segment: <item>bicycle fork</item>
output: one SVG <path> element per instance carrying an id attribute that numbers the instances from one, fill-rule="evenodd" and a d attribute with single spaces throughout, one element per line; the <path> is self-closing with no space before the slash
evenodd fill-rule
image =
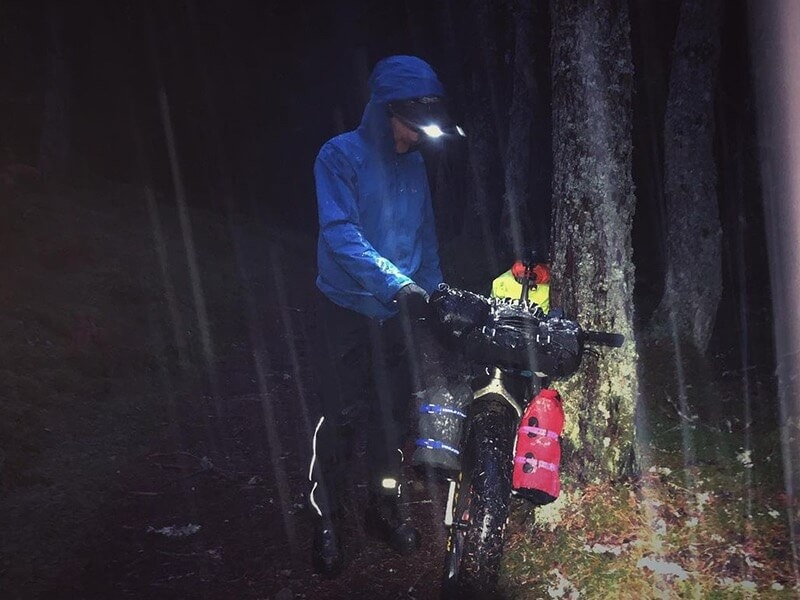
<path id="1" fill-rule="evenodd" d="M 521 418 L 524 408 L 515 395 L 508 388 L 506 384 L 508 376 L 498 367 L 494 367 L 491 371 L 487 369 L 485 375 L 477 378 L 473 384 L 474 388 L 472 406 L 489 396 L 493 396 L 511 408 L 515 414 L 517 419 Z M 449 479 L 448 492 L 445 510 L 444 523 L 447 528 L 459 527 L 459 523 L 455 522 L 453 517 L 457 483 L 457 479 Z M 509 448 L 509 455 L 513 453 L 513 448 Z"/>

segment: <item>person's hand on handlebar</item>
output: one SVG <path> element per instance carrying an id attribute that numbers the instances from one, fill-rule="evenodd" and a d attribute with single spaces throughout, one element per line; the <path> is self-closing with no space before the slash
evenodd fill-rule
<path id="1" fill-rule="evenodd" d="M 430 312 L 430 308 L 428 304 L 429 297 L 426 291 L 415 283 L 412 282 L 407 284 L 400 289 L 397 293 L 394 300 L 402 313 L 406 314 L 410 317 L 415 319 L 424 318 L 428 316 Z"/>

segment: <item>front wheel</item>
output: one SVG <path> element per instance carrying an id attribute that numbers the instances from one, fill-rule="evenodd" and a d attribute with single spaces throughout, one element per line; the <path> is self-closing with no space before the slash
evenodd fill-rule
<path id="1" fill-rule="evenodd" d="M 448 536 L 443 583 L 443 598 L 492 598 L 495 593 L 502 556 L 504 531 L 508 516 L 512 487 L 512 456 L 516 417 L 505 402 L 488 398 L 477 407 L 477 411 L 471 418 L 463 446 L 462 463 L 454 501 L 453 523 Z"/>

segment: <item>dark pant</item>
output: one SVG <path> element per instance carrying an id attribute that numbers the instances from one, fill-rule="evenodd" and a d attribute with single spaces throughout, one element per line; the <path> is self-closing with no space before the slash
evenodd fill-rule
<path id="1" fill-rule="evenodd" d="M 399 494 L 399 487 L 390 485 L 392 481 L 400 482 L 403 445 L 408 434 L 410 401 L 413 389 L 408 356 L 414 347 L 412 329 L 408 319 L 399 314 L 382 323 L 336 305 L 319 292 L 317 306 L 318 325 L 317 378 L 323 418 L 315 429 L 310 477 L 312 481 L 311 504 L 319 515 L 328 515 L 339 510 L 344 487 L 353 468 L 353 445 L 356 432 L 365 430 L 367 445 L 368 487 L 373 494 Z"/>

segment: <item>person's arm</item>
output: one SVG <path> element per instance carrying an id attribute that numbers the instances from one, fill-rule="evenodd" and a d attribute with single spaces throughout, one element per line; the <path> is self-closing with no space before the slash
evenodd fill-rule
<path id="1" fill-rule="evenodd" d="M 380 254 L 364 236 L 360 222 L 356 200 L 356 179 L 354 170 L 342 153 L 334 147 L 326 146 L 320 152 L 314 167 L 318 204 L 320 235 L 321 240 L 331 252 L 336 262 L 366 290 L 371 293 L 384 304 L 390 304 L 401 288 L 413 281 L 400 272 L 394 264 Z"/>
<path id="2" fill-rule="evenodd" d="M 438 251 L 438 243 L 435 226 L 435 222 L 429 190 L 425 203 L 425 212 L 421 229 L 422 257 L 421 264 L 416 275 L 416 283 L 431 294 L 443 280 L 443 276 L 440 267 L 440 263 Z"/>

